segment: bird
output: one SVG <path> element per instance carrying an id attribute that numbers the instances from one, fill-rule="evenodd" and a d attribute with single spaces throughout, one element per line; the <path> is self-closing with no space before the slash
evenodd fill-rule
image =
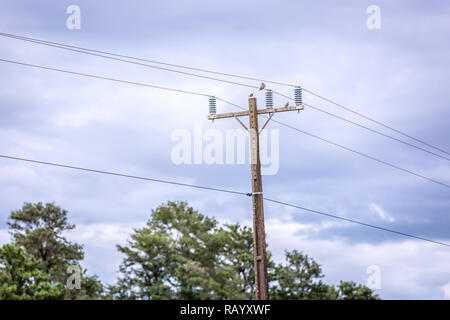
<path id="1" fill-rule="evenodd" d="M 289 106 L 289 102 L 288 101 L 285 105 L 285 107 L 288 107 Z"/>
<path id="2" fill-rule="evenodd" d="M 252 92 L 249 96 L 249 97 L 253 97 L 253 93 Z"/>
<path id="3" fill-rule="evenodd" d="M 264 89 L 265 89 L 266 86 L 264 82 L 262 82 L 259 89 L 260 91 Z"/>

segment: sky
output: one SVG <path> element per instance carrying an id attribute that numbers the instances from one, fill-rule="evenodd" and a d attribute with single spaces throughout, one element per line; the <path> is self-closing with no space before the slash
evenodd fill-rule
<path id="1" fill-rule="evenodd" d="M 448 120 L 450 116 L 448 84 L 450 73 L 450 4 L 446 1 L 222 1 L 192 1 L 184 3 L 172 1 L 43 1 L 3 0 L 0 15 L 0 31 L 148 59 L 295 84 L 317 93 L 444 150 L 450 150 Z M 82 77 L 0 62 L 0 154 L 247 192 L 251 189 L 249 164 L 174 163 L 172 155 L 175 145 L 174 132 L 188 132 L 195 141 L 195 129 L 225 137 L 227 131 L 242 128 L 234 119 L 207 121 L 209 94 L 246 107 L 250 93 L 254 93 L 260 108 L 264 108 L 264 94 L 251 88 L 143 67 L 0 37 L 0 58 L 202 93 L 207 96 L 197 96 Z M 450 244 L 450 201 L 448 188 L 366 158 L 271 121 L 266 132 L 278 134 L 278 170 L 275 174 L 263 176 L 264 195 L 270 198 Z M 69 211 L 69 220 L 78 227 L 66 237 L 84 245 L 86 254 L 83 263 L 89 274 L 97 274 L 104 283 L 114 284 L 123 257 L 116 249 L 116 244 L 125 244 L 130 233 L 149 219 L 152 209 L 170 200 L 186 201 L 197 210 L 224 223 L 235 222 L 251 226 L 251 203 L 247 197 L 141 181 L 0 159 L 0 244 L 10 241 L 6 222 L 11 211 L 20 209 L 24 202 L 52 202 Z M 296 249 L 308 254 L 322 266 L 326 282 L 353 281 L 366 285 L 373 265 L 379 270 L 380 286 L 375 292 L 385 299 L 450 299 L 450 248 L 318 215 L 265 201 L 264 206 L 268 247 L 277 262 L 284 262 L 284 251 Z M 273 119 L 446 184 L 450 184 L 450 173 L 448 161 L 305 107 L 303 111 L 276 114 Z M 445 156 L 441 153 L 304 92 L 304 102 Z M 81 13 L 80 29 L 69 29 L 67 7 L 78 5 Z M 369 29 L 367 8 L 373 4 L 380 9 L 380 29 Z M 273 90 L 293 97 L 293 88 L 267 84 Z M 236 107 L 217 101 L 218 113 L 236 111 Z M 284 106 L 288 99 L 274 95 L 275 106 Z M 259 82 L 240 79 L 226 79 L 259 86 Z"/>

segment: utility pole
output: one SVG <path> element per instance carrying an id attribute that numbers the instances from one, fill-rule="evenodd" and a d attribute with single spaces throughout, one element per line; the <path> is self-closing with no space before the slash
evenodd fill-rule
<path id="1" fill-rule="evenodd" d="M 251 150 L 251 170 L 253 219 L 254 256 L 255 281 L 256 289 L 256 300 L 269 300 L 268 290 L 267 267 L 265 231 L 263 204 L 262 183 L 259 146 L 258 112 L 257 107 L 256 98 L 249 98 L 249 119 Z"/>
<path id="2" fill-rule="evenodd" d="M 210 97 L 210 114 L 207 120 L 214 120 L 234 117 L 250 134 L 251 157 L 251 173 L 252 193 L 248 195 L 252 195 L 253 223 L 254 255 L 255 284 L 256 288 L 256 300 L 269 300 L 268 287 L 267 264 L 264 216 L 261 170 L 259 140 L 259 134 L 267 125 L 275 113 L 298 110 L 304 110 L 301 99 L 301 90 L 300 93 L 300 99 L 297 99 L 299 88 L 296 88 L 296 106 L 290 106 L 287 104 L 281 108 L 273 108 L 273 99 L 271 90 L 266 90 L 266 109 L 258 109 L 256 98 L 251 94 L 249 98 L 249 110 L 240 112 L 216 114 L 216 106 L 214 97 Z M 270 114 L 260 132 L 258 125 L 258 114 Z M 244 116 L 249 116 L 249 128 L 238 118 Z"/>

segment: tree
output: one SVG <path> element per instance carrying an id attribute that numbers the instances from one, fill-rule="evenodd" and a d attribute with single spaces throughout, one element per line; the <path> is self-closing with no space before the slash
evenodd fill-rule
<path id="1" fill-rule="evenodd" d="M 182 202 L 170 202 L 165 206 L 161 206 L 152 211 L 151 218 L 143 229 L 138 229 L 132 234 L 127 246 L 117 246 L 119 251 L 127 255 L 119 269 L 123 276 L 115 286 L 110 287 L 111 294 L 116 298 L 129 299 L 223 299 L 231 296 L 236 297 L 245 297 L 245 286 L 240 288 L 236 280 L 238 276 L 236 267 L 232 261 L 224 255 L 224 248 L 231 244 L 227 231 L 217 227 L 217 220 L 204 216 Z"/>
<path id="2" fill-rule="evenodd" d="M 77 289 L 67 290 L 66 299 L 75 300 L 73 299 L 82 300 L 96 300 L 105 299 L 106 295 L 104 287 L 102 283 L 96 275 L 90 276 L 86 275 L 87 271 L 83 269 L 83 274 L 81 278 L 81 288 Z"/>
<path id="3" fill-rule="evenodd" d="M 65 293 L 60 284 L 52 284 L 48 275 L 41 271 L 39 267 L 40 262 L 32 256 L 27 255 L 23 249 L 15 245 L 7 244 L 0 248 L 0 300 L 15 300 L 34 299 L 38 300 L 47 299 L 64 299 Z"/>
<path id="4" fill-rule="evenodd" d="M 121 276 L 117 283 L 109 288 L 111 297 L 117 299 L 254 299 L 253 235 L 250 228 L 234 224 L 225 225 L 221 227 L 215 219 L 204 216 L 183 202 L 169 202 L 152 211 L 150 219 L 143 228 L 134 230 L 126 246 L 116 246 L 125 257 L 120 267 Z M 268 259 L 268 271 L 271 299 L 362 299 L 377 298 L 369 288 L 351 283 L 343 282 L 337 287 L 322 283 L 323 275 L 319 264 L 306 255 L 294 250 L 286 253 L 286 264 L 276 264 L 272 261 L 270 251 L 267 251 Z"/>
<path id="5" fill-rule="evenodd" d="M 238 224 L 225 225 L 224 236 L 225 239 L 222 251 L 224 259 L 229 267 L 233 270 L 232 273 L 234 277 L 234 288 L 236 295 L 232 298 L 241 299 L 252 299 L 254 295 L 255 283 L 253 249 L 253 237 L 252 230 L 246 226 L 242 227 Z"/>
<path id="6" fill-rule="evenodd" d="M 64 286 L 68 277 L 67 268 L 71 265 L 76 265 L 81 268 L 80 263 L 84 256 L 83 247 L 78 244 L 70 242 L 64 237 L 63 233 L 74 229 L 75 225 L 69 223 L 67 216 L 68 211 L 64 210 L 52 203 L 43 204 L 39 202 L 38 204 L 25 203 L 21 210 L 13 211 L 10 216 L 8 222 L 15 245 L 23 248 L 25 252 L 33 257 L 38 262 L 39 268 L 43 273 L 49 275 L 49 280 L 53 283 L 58 283 Z M 83 272 L 83 281 L 81 281 L 81 290 L 66 290 L 66 298 L 71 299 L 86 299 L 91 298 L 95 299 L 100 297 L 99 292 L 103 292 L 103 287 L 100 281 L 95 277 L 87 277 L 85 269 Z"/>
<path id="7" fill-rule="evenodd" d="M 341 281 L 337 287 L 338 299 L 343 300 L 375 300 L 379 299 L 378 295 L 375 295 L 371 289 L 365 286 L 351 282 L 345 282 Z"/>
<path id="8" fill-rule="evenodd" d="M 271 299 L 293 299 L 297 300 L 302 299 L 329 299 L 335 296 L 334 288 L 327 285 L 322 282 L 323 275 L 319 264 L 312 259 L 296 250 L 291 252 L 285 251 L 286 265 L 278 264 L 275 268 L 275 272 L 271 275 L 272 285 L 270 289 Z"/>
<path id="9" fill-rule="evenodd" d="M 28 203 L 24 203 L 22 210 L 12 212 L 9 218 L 8 224 L 14 239 L 15 244 L 24 248 L 40 262 L 40 267 L 42 271 L 50 275 L 50 278 L 54 281 L 64 282 L 67 277 L 66 270 L 68 265 L 76 264 L 85 257 L 80 245 L 68 242 L 62 233 L 75 228 L 74 224 L 69 224 L 67 218 L 67 211 L 63 210 L 51 203 L 47 203 L 45 206 L 41 203 L 34 204 Z"/>

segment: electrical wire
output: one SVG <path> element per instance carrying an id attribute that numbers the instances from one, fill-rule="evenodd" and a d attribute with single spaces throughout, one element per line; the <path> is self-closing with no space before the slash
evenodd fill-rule
<path id="1" fill-rule="evenodd" d="M 172 181 L 160 179 L 144 177 L 140 176 L 125 174 L 114 172 L 102 170 L 93 169 L 82 167 L 68 165 L 56 163 L 37 160 L 11 156 L 0 154 L 0 158 L 20 161 L 51 166 L 69 169 L 84 171 L 94 173 L 104 174 L 109 175 L 127 178 L 156 182 L 187 187 L 207 190 L 241 195 L 247 195 L 247 193 L 237 191 L 211 187 L 203 186 Z"/>
<path id="2" fill-rule="evenodd" d="M 107 77 L 83 73 L 61 69 L 32 64 L 0 58 L 0 61 L 20 65 L 41 69 L 60 72 L 69 74 L 116 82 L 164 90 L 207 97 L 212 95 L 207 94 L 159 86 L 130 81 Z M 351 152 L 402 171 L 427 180 L 445 187 L 450 188 L 450 185 L 444 183 L 430 178 L 387 162 L 339 144 L 327 139 L 323 138 L 290 125 L 274 119 L 272 121 L 279 124 L 297 131 L 309 136 L 331 144 Z M 245 108 L 221 98 L 216 97 L 216 99 L 223 102 L 241 109 L 246 110 Z"/>
<path id="3" fill-rule="evenodd" d="M 345 106 L 325 97 L 311 91 L 307 89 L 303 89 L 307 92 L 323 100 L 333 104 L 348 111 L 379 125 L 391 130 L 395 132 L 411 139 L 415 141 L 423 144 L 448 155 L 450 155 L 450 153 L 443 149 L 439 147 L 437 147 L 433 145 L 406 133 L 383 123 L 365 115 L 350 108 Z"/>
<path id="4" fill-rule="evenodd" d="M 387 138 L 398 142 L 408 146 L 414 148 L 443 159 L 450 161 L 450 158 L 447 157 L 428 150 L 403 140 L 397 138 L 366 126 L 348 119 L 327 111 L 322 108 L 305 103 L 303 105 L 325 114 L 359 127 L 371 132 Z M 291 97 L 275 91 L 272 91 L 273 93 L 293 101 L 295 101 L 295 99 Z"/>
<path id="5" fill-rule="evenodd" d="M 77 50 L 71 50 L 87 54 L 96 53 L 105 54 L 110 56 L 136 60 L 185 69 L 230 77 L 262 82 L 291 87 L 296 87 L 297 85 L 287 83 L 252 77 L 228 73 L 219 72 L 205 69 L 186 66 L 178 64 L 173 64 L 156 60 L 139 58 L 127 55 L 123 55 L 104 51 L 91 49 L 33 38 L 12 34 L 0 32 L 0 36 L 47 45 L 63 49 L 70 50 L 70 48 Z M 450 156 L 450 153 L 442 149 L 397 129 L 392 127 L 345 106 L 303 87 L 301 88 L 310 94 L 335 105 L 370 121 L 427 146 L 446 154 Z M 144 64 L 140 64 L 149 67 L 174 72 L 207 79 L 217 81 L 254 88 L 260 87 L 242 83 L 195 74 Z M 421 150 L 426 150 L 408 143 L 404 141 L 385 134 L 381 134 L 384 136 Z M 102 55 L 96 55 L 102 57 L 117 60 L 124 62 L 138 64 L 128 60 L 116 59 Z M 326 112 L 327 113 L 340 119 L 355 124 L 353 122 Z M 293 99 L 278 92 L 274 92 L 275 94 Z M 368 129 L 373 132 L 378 134 L 378 131 Z M 425 152 L 436 155 L 437 154 L 427 151 Z"/>
<path id="6" fill-rule="evenodd" d="M 322 141 L 356 154 L 369 159 L 388 166 L 404 172 L 426 180 L 445 187 L 450 189 L 450 185 L 428 177 L 410 170 L 403 168 L 391 163 L 377 158 L 367 154 L 345 146 L 341 144 L 335 142 L 321 137 L 311 133 L 298 128 L 289 124 L 282 122 L 272 118 L 271 121 L 272 121 L 286 127 L 301 133 Z M 236 107 L 240 109 L 246 110 L 245 108 L 233 103 L 216 97 L 216 99 Z M 267 119 L 269 118 L 264 115 L 259 115 Z"/>
<path id="7" fill-rule="evenodd" d="M 108 52 L 73 46 L 65 44 L 52 42 L 48 41 L 4 33 L 0 33 L 1 36 L 57 48 L 108 59 L 142 66 L 180 74 L 202 78 L 255 89 L 259 89 L 258 86 L 207 76 L 166 68 L 156 66 L 138 62 L 123 59 L 114 57 L 119 57 L 141 61 L 167 65 L 182 68 L 183 66 L 164 63 L 158 61 L 142 59 L 133 57 L 116 54 Z M 307 104 L 304 104 L 305 106 L 351 124 L 400 143 L 443 159 L 450 161 L 450 158 L 446 157 L 423 148 L 408 142 L 363 125 L 345 118 L 337 115 L 318 107 Z M 290 100 L 295 101 L 292 97 L 283 94 L 277 91 L 271 90 L 275 94 L 284 97 Z M 209 72 L 202 69 L 186 67 L 185 68 L 203 72 Z M 271 83 L 271 81 L 261 80 L 266 82 Z M 229 74 L 221 74 L 223 75 L 230 76 Z M 259 80 L 251 78 L 250 80 Z M 286 85 L 287 84 L 277 83 L 278 84 Z"/>
<path id="8" fill-rule="evenodd" d="M 300 206 L 269 198 L 263 197 L 264 200 L 282 205 L 291 207 L 305 211 L 320 215 L 342 220 L 356 224 L 388 232 L 392 233 L 425 241 L 445 246 L 450 247 L 450 244 L 445 243 L 421 237 L 387 228 L 381 227 L 363 222 L 335 215 L 315 210 Z"/>
<path id="9" fill-rule="evenodd" d="M 249 77 L 236 75 L 204 69 L 175 64 L 154 60 L 141 58 L 104 51 L 92 49 L 76 46 L 55 42 L 48 41 L 40 39 L 32 38 L 23 36 L 0 32 L 0 36 L 11 38 L 15 38 L 15 39 L 44 44 L 64 47 L 96 53 L 105 54 L 112 56 L 140 61 L 175 67 L 188 70 L 196 71 L 225 76 L 239 78 L 247 80 L 263 82 L 281 85 L 289 85 L 284 83 L 267 80 L 263 80 Z"/>
<path id="10" fill-rule="evenodd" d="M 318 111 L 339 119 L 372 132 L 385 137 L 401 143 L 406 145 L 417 149 L 435 156 L 444 159 L 450 162 L 450 158 L 433 152 L 418 146 L 402 140 L 384 133 L 379 131 L 363 125 L 342 117 L 329 112 L 325 110 L 315 106 L 309 104 L 303 103 L 303 105 L 309 107 Z"/>
<path id="11" fill-rule="evenodd" d="M 157 89 L 182 93 L 200 96 L 208 97 L 211 95 L 190 91 L 184 90 L 165 87 L 149 84 L 145 84 L 143 83 L 124 80 L 113 78 L 95 75 L 67 70 L 39 65 L 26 63 L 18 61 L 11 60 L 5 59 L 0 58 L 0 61 L 14 64 L 36 68 L 41 69 L 60 72 L 75 75 L 92 78 L 122 83 L 129 84 Z"/>
<path id="12" fill-rule="evenodd" d="M 124 178 L 134 179 L 167 184 L 185 187 L 205 190 L 231 194 L 246 196 L 250 196 L 253 194 L 232 190 L 185 183 L 174 181 L 146 177 L 96 169 L 63 164 L 26 158 L 0 154 L 0 158 L 25 162 L 67 169 L 76 170 L 92 173 L 102 174 Z M 315 210 L 266 197 L 263 197 L 264 200 L 274 203 L 295 208 L 309 212 L 346 221 L 352 223 L 400 235 L 405 236 L 432 243 L 450 247 L 450 244 L 445 243 L 405 233 L 355 220 Z"/>
<path id="13" fill-rule="evenodd" d="M 7 36 L 4 34 L 0 33 L 0 36 L 3 36 L 16 39 L 57 48 L 70 51 L 84 54 L 99 57 L 121 62 L 142 66 L 165 71 L 206 79 L 211 80 L 242 86 L 255 89 L 260 87 L 243 83 L 207 76 L 197 74 L 178 70 L 161 67 L 156 66 L 144 63 L 132 61 L 120 58 L 115 58 L 116 54 L 107 53 L 108 55 L 103 54 L 95 53 L 94 54 L 95 50 L 81 48 L 60 44 L 55 44 L 51 43 L 41 40 L 32 40 L 27 38 L 16 36 Z"/>

